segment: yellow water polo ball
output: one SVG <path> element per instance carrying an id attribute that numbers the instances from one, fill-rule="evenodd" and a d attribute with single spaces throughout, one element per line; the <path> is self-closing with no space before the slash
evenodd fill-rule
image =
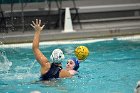
<path id="1" fill-rule="evenodd" d="M 78 46 L 75 50 L 75 56 L 80 60 L 85 60 L 89 54 L 89 51 L 87 47 L 85 46 Z"/>

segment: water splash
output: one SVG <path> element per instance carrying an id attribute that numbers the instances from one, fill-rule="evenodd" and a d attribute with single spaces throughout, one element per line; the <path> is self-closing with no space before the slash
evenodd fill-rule
<path id="1" fill-rule="evenodd" d="M 34 60 L 34 63 L 33 61 L 31 65 L 28 69 L 27 71 L 29 74 L 31 70 L 36 62 L 36 60 Z"/>
<path id="2" fill-rule="evenodd" d="M 15 71 L 13 76 L 10 76 L 13 78 L 14 76 L 14 80 L 15 78 L 19 80 L 23 80 L 28 78 L 29 81 L 35 78 L 38 78 L 39 74 L 38 76 L 38 73 L 32 73 L 32 69 L 34 66 L 36 62 L 36 60 L 35 60 L 29 65 L 31 66 L 16 66 L 14 69 Z"/>
<path id="3" fill-rule="evenodd" d="M 12 62 L 9 61 L 5 54 L 5 52 L 1 52 L 0 50 L 0 71 L 8 71 L 12 65 Z"/>

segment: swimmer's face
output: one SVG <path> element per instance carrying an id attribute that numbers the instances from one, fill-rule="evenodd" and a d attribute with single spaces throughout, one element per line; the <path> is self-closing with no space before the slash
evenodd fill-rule
<path id="1" fill-rule="evenodd" d="M 66 67 L 67 70 L 73 70 L 74 66 L 75 66 L 75 62 L 73 60 L 69 59 L 67 62 Z"/>

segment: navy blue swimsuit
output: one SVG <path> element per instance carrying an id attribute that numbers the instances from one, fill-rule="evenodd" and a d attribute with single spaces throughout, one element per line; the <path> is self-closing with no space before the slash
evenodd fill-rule
<path id="1" fill-rule="evenodd" d="M 52 62 L 51 67 L 47 73 L 42 75 L 41 75 L 40 79 L 43 80 L 50 80 L 54 78 L 59 78 L 59 74 L 62 68 L 63 67 L 59 66 L 54 63 L 53 64 Z"/>

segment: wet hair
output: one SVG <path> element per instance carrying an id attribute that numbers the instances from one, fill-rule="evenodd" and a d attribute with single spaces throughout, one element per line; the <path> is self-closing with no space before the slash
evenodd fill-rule
<path id="1" fill-rule="evenodd" d="M 71 61 L 72 59 L 75 63 L 75 65 L 73 69 L 73 70 L 77 71 L 79 67 L 79 63 L 78 59 L 74 58 L 71 58 Z"/>

